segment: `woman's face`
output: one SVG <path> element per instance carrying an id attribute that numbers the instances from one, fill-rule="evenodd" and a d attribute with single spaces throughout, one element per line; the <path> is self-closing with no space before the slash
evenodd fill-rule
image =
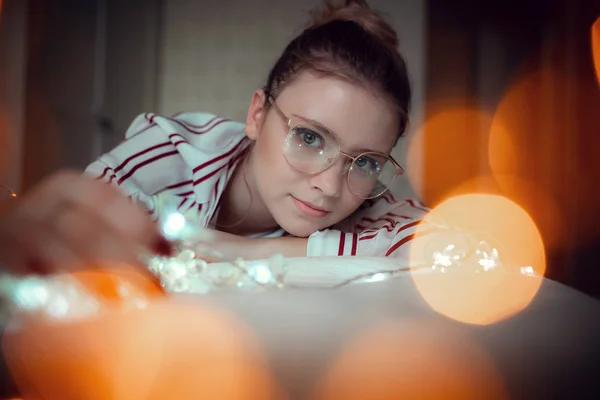
<path id="1" fill-rule="evenodd" d="M 284 143 L 289 130 L 287 123 L 272 107 L 264 109 L 264 92 L 256 91 L 248 114 L 246 131 L 249 137 L 256 141 L 249 163 L 255 195 L 280 226 L 294 236 L 304 237 L 335 224 L 350 215 L 362 204 L 363 200 L 352 194 L 346 184 L 347 158 L 340 156 L 330 168 L 315 174 L 302 173 L 290 165 L 283 154 Z M 341 150 L 353 156 L 368 150 L 389 154 L 395 143 L 399 126 L 398 119 L 393 107 L 387 100 L 376 96 L 362 87 L 334 77 L 319 77 L 304 71 L 274 100 L 284 114 L 289 117 L 295 115 L 314 122 L 337 134 Z"/>

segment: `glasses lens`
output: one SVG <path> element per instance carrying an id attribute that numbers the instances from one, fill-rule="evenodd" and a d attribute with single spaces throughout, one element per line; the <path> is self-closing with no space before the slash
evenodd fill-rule
<path id="1" fill-rule="evenodd" d="M 293 167 L 305 173 L 317 173 L 326 169 L 334 162 L 338 155 L 339 151 L 339 144 L 335 136 L 323 129 L 300 122 L 293 121 L 293 127 L 289 132 L 284 144 L 284 154 L 289 164 Z"/>
<path id="2" fill-rule="evenodd" d="M 396 167 L 389 157 L 376 153 L 363 153 L 356 158 L 350 167 L 348 174 L 348 183 L 350 191 L 356 196 L 364 199 L 376 197 L 380 195 L 386 191 L 395 179 L 397 175 Z"/>

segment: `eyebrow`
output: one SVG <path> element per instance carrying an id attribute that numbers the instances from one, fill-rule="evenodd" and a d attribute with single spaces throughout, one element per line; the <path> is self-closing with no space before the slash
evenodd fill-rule
<path id="1" fill-rule="evenodd" d="M 328 128 L 324 125 L 318 121 L 313 119 L 304 117 L 296 114 L 292 114 L 292 115 L 312 124 L 315 125 L 331 134 L 333 134 L 340 142 L 340 136 L 334 131 Z M 350 153 L 356 153 L 358 154 L 368 152 L 383 154 L 385 155 L 386 153 L 378 150 L 370 149 L 354 149 L 354 150 L 347 152 Z"/>

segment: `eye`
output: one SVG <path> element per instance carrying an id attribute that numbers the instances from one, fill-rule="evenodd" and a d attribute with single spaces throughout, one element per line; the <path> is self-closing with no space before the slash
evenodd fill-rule
<path id="1" fill-rule="evenodd" d="M 324 141 L 321 135 L 310 129 L 299 127 L 301 128 L 296 128 L 296 133 L 299 137 L 302 145 L 313 147 L 317 147 L 322 148 L 324 145 Z"/>
<path id="2" fill-rule="evenodd" d="M 376 160 L 370 157 L 366 156 L 361 156 L 356 159 L 354 163 L 359 168 L 364 172 L 370 174 L 370 175 L 379 174 L 381 170 L 380 163 Z"/>

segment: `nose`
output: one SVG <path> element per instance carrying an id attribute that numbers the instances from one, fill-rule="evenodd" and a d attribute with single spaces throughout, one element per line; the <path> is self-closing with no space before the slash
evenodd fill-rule
<path id="1" fill-rule="evenodd" d="M 311 176 L 309 182 L 313 188 L 317 189 L 322 192 L 325 196 L 332 197 L 339 197 L 345 183 L 345 177 L 347 170 L 345 159 L 341 157 L 335 163 L 325 170 L 317 174 Z"/>

